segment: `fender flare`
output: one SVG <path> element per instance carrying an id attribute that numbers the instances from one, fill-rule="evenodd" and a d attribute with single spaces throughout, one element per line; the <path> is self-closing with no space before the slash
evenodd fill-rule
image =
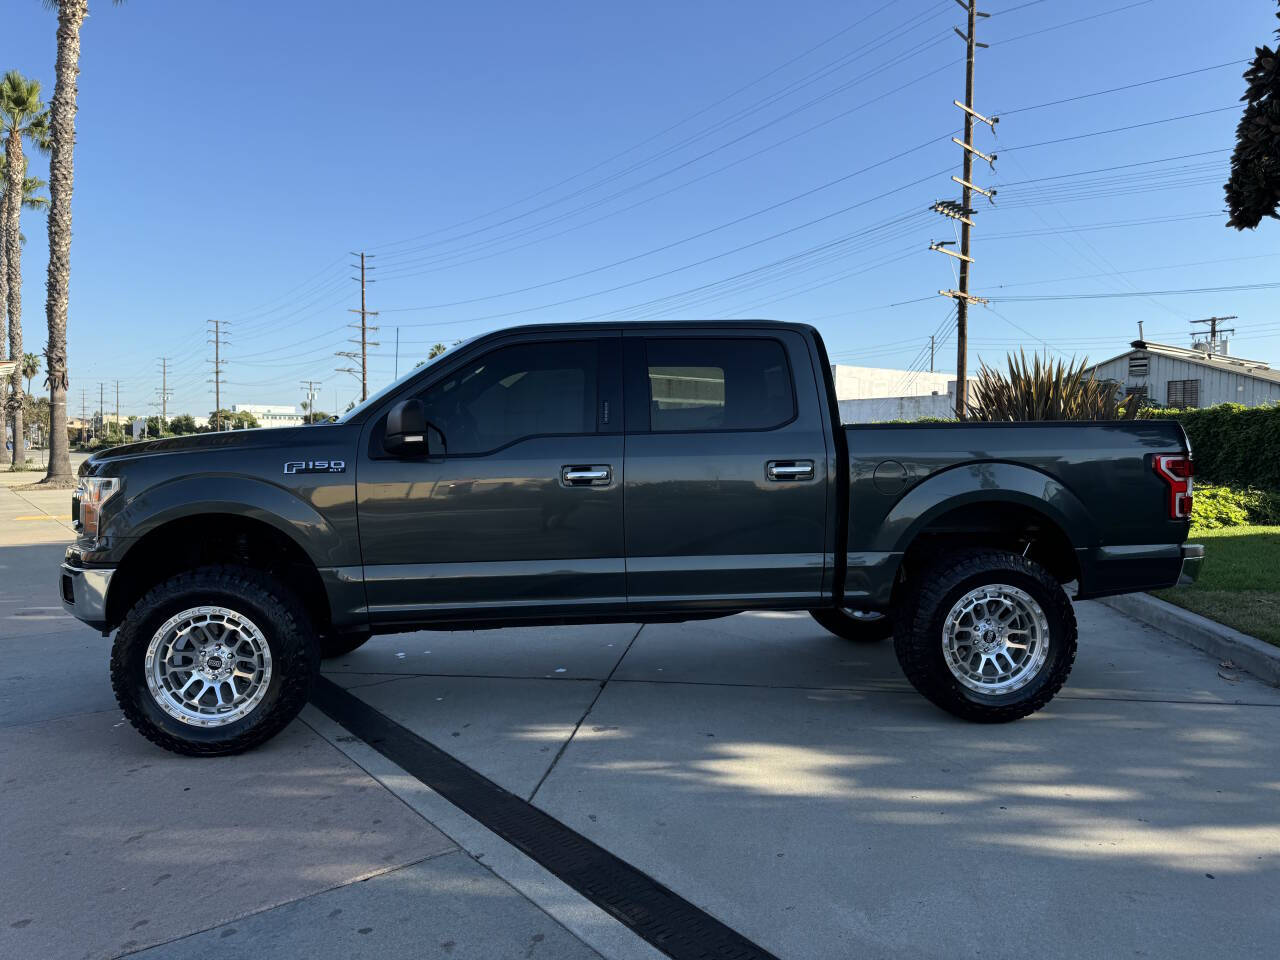
<path id="1" fill-rule="evenodd" d="M 349 561 L 350 544 L 345 545 L 329 521 L 309 504 L 288 490 L 264 480 L 242 475 L 207 476 L 197 475 L 176 478 L 145 489 L 139 496 L 126 502 L 119 511 L 111 516 L 104 532 L 109 535 L 114 527 L 130 531 L 124 555 L 149 534 L 171 522 L 201 515 L 220 514 L 252 519 L 269 525 L 298 545 L 317 568 L 340 566 Z"/>
<path id="2" fill-rule="evenodd" d="M 966 505 L 985 503 L 1018 504 L 1041 514 L 1057 525 L 1075 549 L 1086 548 L 1095 542 L 1096 523 L 1082 501 L 1058 480 L 1033 468 L 1013 463 L 989 461 L 956 466 L 932 475 L 909 490 L 894 506 L 879 529 L 873 550 L 903 554 L 921 531 L 940 516 Z"/>

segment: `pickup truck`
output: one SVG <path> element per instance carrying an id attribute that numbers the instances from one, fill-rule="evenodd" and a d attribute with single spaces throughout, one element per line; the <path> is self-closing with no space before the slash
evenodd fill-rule
<path id="1" fill-rule="evenodd" d="M 1196 573 L 1204 551 L 1187 540 L 1193 472 L 1186 435 L 1175 421 L 893 424 L 841 427 L 826 347 L 815 328 L 796 323 L 717 321 L 688 323 L 529 325 L 472 339 L 410 373 L 332 422 L 297 427 L 208 433 L 134 443 L 98 453 L 83 464 L 72 508 L 79 532 L 60 569 L 60 594 L 67 611 L 108 635 L 114 632 L 110 680 L 125 715 L 144 736 L 175 752 L 209 756 L 242 751 L 278 733 L 302 708 L 322 658 L 348 653 L 375 634 L 544 624 L 682 621 L 763 609 L 808 611 L 825 629 L 850 640 L 892 638 L 908 682 L 933 703 L 969 721 L 1006 722 L 1043 708 L 1063 685 L 1075 659 L 1078 632 L 1067 588 L 1077 599 L 1170 586 Z"/>

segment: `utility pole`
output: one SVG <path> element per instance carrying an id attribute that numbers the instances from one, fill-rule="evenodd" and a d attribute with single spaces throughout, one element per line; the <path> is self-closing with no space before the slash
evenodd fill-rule
<path id="1" fill-rule="evenodd" d="M 220 390 L 222 379 L 222 369 L 221 350 L 226 344 L 225 334 L 222 329 L 226 322 L 215 319 L 207 321 L 210 326 L 210 331 L 213 335 L 209 342 L 215 346 L 215 354 L 213 360 L 214 375 L 211 381 L 214 385 L 215 391 L 214 429 L 219 432 L 222 428 Z"/>
<path id="2" fill-rule="evenodd" d="M 397 325 L 396 330 L 395 362 L 393 380 L 398 380 L 398 359 L 399 351 L 400 329 Z"/>
<path id="3" fill-rule="evenodd" d="M 1203 319 L 1189 321 L 1193 324 L 1208 324 L 1210 329 L 1209 342 L 1211 355 L 1216 355 L 1218 351 L 1218 333 L 1235 333 L 1235 328 L 1225 328 L 1219 329 L 1218 324 L 1225 321 L 1240 319 L 1235 315 L 1221 317 L 1217 316 Z"/>
<path id="4" fill-rule="evenodd" d="M 935 335 L 930 335 L 930 372 L 934 373 L 935 349 Z"/>
<path id="5" fill-rule="evenodd" d="M 308 380 L 303 382 L 306 388 L 308 400 L 307 401 L 307 412 L 306 423 L 314 423 L 315 407 L 315 384 L 313 380 Z"/>
<path id="6" fill-rule="evenodd" d="M 123 430 L 120 423 L 119 400 L 119 383 L 118 378 L 115 382 L 115 422 L 117 427 L 120 428 L 123 436 Z"/>
<path id="7" fill-rule="evenodd" d="M 368 335 L 372 332 L 376 332 L 378 328 L 369 326 L 367 321 L 369 316 L 378 316 L 377 311 L 368 311 L 366 303 L 366 285 L 375 281 L 367 279 L 367 270 L 373 270 L 372 266 L 366 266 L 366 258 L 372 259 L 372 255 L 362 253 L 350 255 L 360 257 L 360 267 L 361 306 L 358 310 L 350 308 L 348 312 L 360 314 L 360 339 L 348 341 L 354 344 L 359 343 L 360 350 L 358 354 L 353 351 L 339 351 L 335 355 L 353 360 L 360 359 L 360 366 L 358 370 L 352 367 L 341 368 L 336 372 L 346 372 L 359 377 L 361 384 L 361 402 L 368 398 L 367 356 L 369 347 L 376 347 L 381 344 L 369 340 Z M 356 324 L 350 325 L 355 330 Z"/>
<path id="8" fill-rule="evenodd" d="M 98 418 L 99 432 L 105 432 L 105 414 L 104 391 L 104 383 L 100 381 L 100 400 Z"/>
<path id="9" fill-rule="evenodd" d="M 172 395 L 167 386 L 167 357 L 160 357 L 162 377 L 162 384 L 158 392 L 159 399 L 158 404 L 161 410 L 159 425 L 159 433 L 163 434 L 167 421 L 167 399 Z"/>
<path id="10" fill-rule="evenodd" d="M 973 146 L 974 121 L 987 124 L 994 133 L 997 117 L 988 118 L 976 112 L 973 106 L 975 47 L 987 48 L 988 44 L 977 42 L 975 34 L 977 18 L 987 18 L 989 14 L 976 10 L 976 0 L 955 0 L 967 12 L 967 33 L 953 28 L 966 44 L 965 101 L 953 100 L 954 104 L 964 112 L 963 140 L 951 138 L 963 151 L 962 176 L 950 178 L 961 186 L 961 202 L 937 201 L 931 209 L 961 223 L 960 252 L 945 249 L 955 241 L 932 242 L 929 247 L 959 260 L 958 289 L 939 290 L 939 294 L 955 299 L 957 308 L 957 372 L 956 417 L 964 419 L 967 408 L 967 329 L 968 309 L 970 302 L 987 303 L 985 299 L 969 294 L 969 274 L 973 259 L 970 254 L 970 233 L 973 223 L 972 195 L 976 191 L 992 202 L 996 191 L 985 189 L 972 183 L 972 159 L 976 156 L 987 161 L 993 170 L 996 155 L 983 153 Z"/>
<path id="11" fill-rule="evenodd" d="M 87 407 L 85 389 L 86 388 L 82 387 L 82 414 L 81 418 L 82 422 L 82 430 L 85 430 L 83 424 L 87 423 Z M 90 424 L 89 433 L 92 438 L 92 427 Z"/>

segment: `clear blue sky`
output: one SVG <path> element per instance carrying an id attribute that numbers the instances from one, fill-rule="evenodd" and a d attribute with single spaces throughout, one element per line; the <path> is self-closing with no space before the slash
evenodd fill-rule
<path id="1" fill-rule="evenodd" d="M 397 326 L 401 373 L 438 340 L 447 342 L 510 323 L 601 317 L 763 316 L 816 322 L 841 361 L 909 368 L 936 331 L 939 369 L 955 366 L 947 303 L 934 292 L 954 285 L 950 258 L 927 250 L 928 241 L 953 237 L 951 223 L 924 211 L 934 199 L 956 196 L 960 151 L 947 137 L 959 128 L 963 45 L 949 30 L 964 14 L 952 0 L 555 2 L 288 4 L 94 0 L 82 36 L 70 328 L 73 413 L 85 387 L 95 409 L 99 381 L 121 380 L 122 413 L 151 412 L 162 354 L 172 358 L 170 411 L 204 413 L 213 408 L 206 319 L 231 321 L 224 403 L 297 403 L 305 378 L 322 381 L 321 408 L 344 407 L 359 388 L 335 357 L 359 299 L 348 250 L 376 253 L 369 307 L 381 311 L 370 389 L 392 377 Z M 1000 154 L 995 174 L 978 164 L 977 181 L 1002 187 L 998 205 L 978 215 L 973 291 L 993 297 L 1152 291 L 1276 282 L 1280 223 L 1241 235 L 1224 227 L 1222 192 L 1242 89 L 1241 64 L 1040 109 L 1019 109 L 1247 58 L 1275 29 L 1271 0 L 1040 0 L 988 0 L 975 95 L 980 112 L 1005 114 L 995 139 L 980 127 L 977 144 Z M 1018 345 L 1102 359 L 1121 351 L 1144 319 L 1148 338 L 1187 345 L 1190 318 L 1238 313 L 1233 351 L 1280 365 L 1277 289 L 1144 297 L 996 302 L 971 314 L 971 367 Z M 3 65 L 41 79 L 52 95 L 55 19 L 37 0 L 21 0 L 6 10 Z M 27 214 L 24 300 L 27 349 L 44 346 L 45 226 Z M 1039 142 L 1215 109 L 1203 116 L 1044 146 Z"/>

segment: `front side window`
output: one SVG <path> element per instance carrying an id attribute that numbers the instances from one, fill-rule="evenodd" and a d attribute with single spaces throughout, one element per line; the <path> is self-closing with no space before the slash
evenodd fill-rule
<path id="1" fill-rule="evenodd" d="M 650 415 L 650 429 L 655 432 L 725 430 L 755 430 L 775 428 L 791 420 L 796 413 L 790 372 L 782 345 L 776 340 L 763 338 L 725 339 L 655 339 L 646 341 Z"/>
<path id="2" fill-rule="evenodd" d="M 594 433 L 597 384 L 597 344 L 592 341 L 561 341 L 520 344 L 496 349 L 439 381 L 418 396 L 424 401 L 426 419 L 441 430 L 449 456 L 484 454 L 532 436 Z"/>

